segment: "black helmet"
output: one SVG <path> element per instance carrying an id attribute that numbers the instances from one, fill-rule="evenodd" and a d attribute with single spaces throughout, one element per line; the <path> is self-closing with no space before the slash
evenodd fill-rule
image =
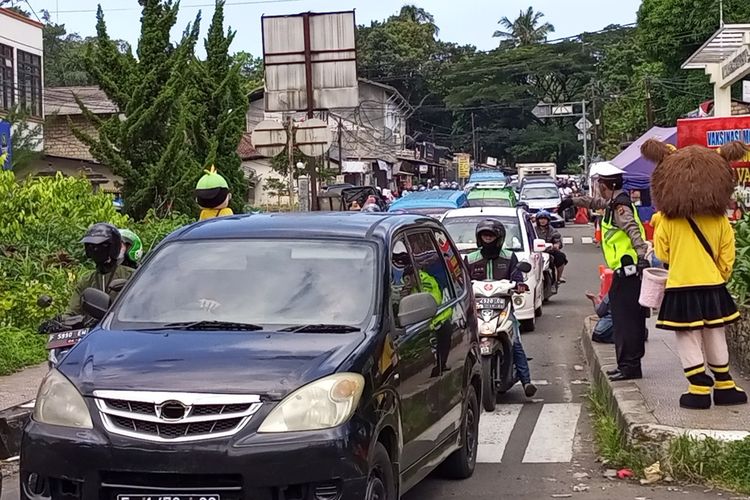
<path id="1" fill-rule="evenodd" d="M 492 219 L 486 219 L 478 224 L 476 228 L 476 238 L 477 244 L 480 248 L 484 246 L 481 236 L 482 233 L 488 232 L 496 236 L 499 244 L 504 242 L 506 234 L 506 230 L 504 226 L 500 221 Z"/>
<path id="2" fill-rule="evenodd" d="M 85 246 L 86 255 L 95 262 L 99 271 L 103 272 L 107 272 L 111 264 L 116 264 L 120 256 L 122 245 L 122 238 L 118 229 L 113 225 L 106 223 L 96 223 L 89 228 L 81 241 Z"/>

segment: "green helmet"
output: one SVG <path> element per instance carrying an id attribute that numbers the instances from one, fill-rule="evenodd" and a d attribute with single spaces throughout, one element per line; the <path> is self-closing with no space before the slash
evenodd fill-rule
<path id="1" fill-rule="evenodd" d="M 126 245 L 128 247 L 127 254 L 130 260 L 137 263 L 143 255 L 143 245 L 141 240 L 137 234 L 128 229 L 120 229 L 120 233 L 123 241 Z"/>
<path id="2" fill-rule="evenodd" d="M 222 204 L 226 201 L 229 194 L 229 187 L 226 179 L 217 172 L 213 165 L 209 170 L 206 170 L 204 175 L 201 177 L 196 186 L 195 193 L 196 199 L 199 205 L 204 208 L 213 208 Z"/>

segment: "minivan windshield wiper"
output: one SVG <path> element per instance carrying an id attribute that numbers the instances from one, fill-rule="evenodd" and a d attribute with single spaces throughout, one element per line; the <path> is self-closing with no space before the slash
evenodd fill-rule
<path id="1" fill-rule="evenodd" d="M 350 333 L 360 331 L 360 328 L 347 325 L 333 324 L 308 324 L 304 325 L 301 325 L 284 328 L 277 330 L 280 332 L 289 332 L 296 333 L 300 332 L 305 333 Z"/>
<path id="2" fill-rule="evenodd" d="M 236 322 L 209 320 L 201 320 L 201 321 L 169 323 L 158 327 L 140 329 L 146 331 L 175 330 L 224 330 L 247 331 L 256 331 L 265 329 L 262 326 L 253 324 Z"/>

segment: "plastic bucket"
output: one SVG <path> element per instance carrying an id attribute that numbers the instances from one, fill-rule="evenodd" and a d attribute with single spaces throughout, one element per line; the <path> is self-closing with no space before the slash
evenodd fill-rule
<path id="1" fill-rule="evenodd" d="M 663 299 L 668 275 L 668 271 L 660 268 L 648 268 L 643 271 L 643 276 L 639 300 L 641 306 L 653 309 L 658 309 Z"/>
<path id="2" fill-rule="evenodd" d="M 608 294 L 610 288 L 613 280 L 614 272 L 610 269 L 603 265 L 599 266 L 600 287 L 599 298 L 603 299 L 604 296 Z"/>

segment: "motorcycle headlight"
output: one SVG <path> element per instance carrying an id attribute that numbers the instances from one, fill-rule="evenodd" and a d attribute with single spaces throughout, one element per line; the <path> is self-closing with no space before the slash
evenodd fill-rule
<path id="1" fill-rule="evenodd" d="M 362 375 L 354 373 L 341 373 L 326 377 L 311 383 L 295 391 L 288 396 L 272 410 L 258 429 L 258 433 L 270 433 L 317 430 L 332 428 L 341 425 L 350 419 L 356 409 L 364 388 L 365 381 Z"/>
<path id="2" fill-rule="evenodd" d="M 523 296 L 521 295 L 515 295 L 513 298 L 513 302 L 516 307 L 522 307 L 524 304 L 525 300 Z"/>
<path id="3" fill-rule="evenodd" d="M 490 336 L 495 334 L 495 328 L 488 322 L 481 325 L 480 330 L 479 332 L 481 334 L 479 335 Z"/>
<path id="4" fill-rule="evenodd" d="M 33 413 L 33 419 L 38 422 L 53 425 L 83 429 L 92 429 L 93 425 L 89 412 L 83 397 L 72 383 L 57 370 L 51 370 L 42 382 L 37 396 Z"/>

